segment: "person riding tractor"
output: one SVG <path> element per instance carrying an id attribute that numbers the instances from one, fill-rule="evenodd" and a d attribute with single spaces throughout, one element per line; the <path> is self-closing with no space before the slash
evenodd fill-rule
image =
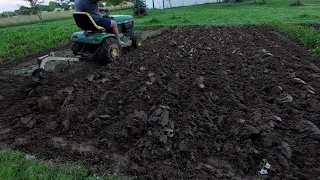
<path id="1" fill-rule="evenodd" d="M 142 41 L 140 35 L 136 35 L 134 29 L 134 19 L 132 15 L 110 15 L 108 8 L 98 8 L 98 0 L 75 0 L 75 4 L 76 12 L 72 13 L 76 24 L 81 30 L 73 33 L 70 38 L 71 44 L 71 50 L 74 56 L 74 57 L 57 57 L 54 52 L 37 58 L 38 67 L 31 74 L 34 81 L 37 83 L 44 77 L 43 75 L 53 70 L 54 74 L 59 75 L 59 74 L 67 71 L 71 66 L 70 62 L 77 62 L 85 60 L 93 61 L 93 60 L 103 64 L 113 62 L 119 59 L 122 53 L 138 48 L 141 44 Z M 47 63 L 53 61 L 59 61 L 62 63 L 57 63 L 53 66 L 46 66 Z M 106 14 L 102 16 L 99 11 L 104 11 Z"/>
<path id="2" fill-rule="evenodd" d="M 98 6 L 98 2 L 102 0 L 75 0 L 75 10 L 79 12 L 86 12 L 90 14 L 92 18 L 96 23 L 96 24 L 105 28 L 106 29 L 112 29 L 112 32 L 116 37 L 119 42 L 120 46 L 124 44 L 124 42 L 120 40 L 119 35 L 117 22 L 113 20 L 103 17 L 100 12 L 103 11 L 107 12 L 109 9 L 105 7 L 100 7 Z"/>

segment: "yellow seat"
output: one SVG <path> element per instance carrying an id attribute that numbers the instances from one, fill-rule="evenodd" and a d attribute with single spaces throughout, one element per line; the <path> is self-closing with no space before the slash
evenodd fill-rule
<path id="1" fill-rule="evenodd" d="M 73 16 L 78 27 L 82 29 L 82 30 L 89 31 L 105 31 L 105 28 L 97 25 L 93 19 L 92 18 L 90 14 L 86 12 L 75 12 L 74 11 Z"/>

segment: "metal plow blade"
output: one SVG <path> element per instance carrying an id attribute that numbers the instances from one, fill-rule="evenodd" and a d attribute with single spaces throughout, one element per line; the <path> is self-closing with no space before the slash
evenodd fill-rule
<path id="1" fill-rule="evenodd" d="M 34 82 L 38 82 L 46 75 L 52 74 L 59 75 L 62 73 L 66 72 L 70 67 L 70 62 L 77 62 L 81 60 L 77 57 L 76 58 L 64 57 L 59 57 L 55 56 L 55 53 L 50 53 L 50 54 L 42 56 L 37 58 L 38 69 L 34 70 L 31 75 L 32 79 Z"/>

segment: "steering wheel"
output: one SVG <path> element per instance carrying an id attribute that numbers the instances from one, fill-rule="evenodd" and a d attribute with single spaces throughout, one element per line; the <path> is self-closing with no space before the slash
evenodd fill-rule
<path id="1" fill-rule="evenodd" d="M 110 13 L 109 9 L 107 9 L 103 11 L 103 12 L 107 13 L 102 17 L 109 18 Z"/>

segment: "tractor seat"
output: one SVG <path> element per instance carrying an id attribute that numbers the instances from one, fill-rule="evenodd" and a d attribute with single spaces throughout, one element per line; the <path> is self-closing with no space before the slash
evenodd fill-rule
<path id="1" fill-rule="evenodd" d="M 73 16 L 78 27 L 85 31 L 105 31 L 105 28 L 98 26 L 92 18 L 90 14 L 86 12 L 75 12 L 74 11 Z"/>

